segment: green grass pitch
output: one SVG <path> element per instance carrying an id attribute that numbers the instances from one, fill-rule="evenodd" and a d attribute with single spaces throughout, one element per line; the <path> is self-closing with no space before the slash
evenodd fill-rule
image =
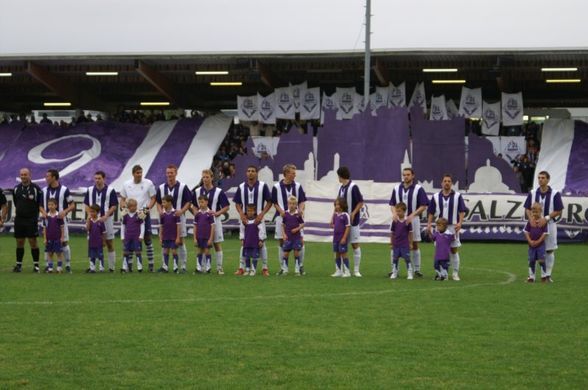
<path id="1" fill-rule="evenodd" d="M 15 242 L 9 235 L 0 237 L 0 388 L 253 388 L 257 387 L 300 388 L 579 388 L 588 388 L 588 245 L 561 245 L 557 253 L 553 284 L 526 284 L 526 244 L 465 243 L 461 250 L 462 282 L 433 282 L 432 277 L 432 244 L 422 244 L 425 279 L 411 281 L 386 279 L 390 266 L 388 245 L 363 244 L 362 278 L 334 279 L 329 276 L 334 270 L 329 244 L 307 243 L 306 277 L 277 277 L 276 241 L 269 241 L 271 278 L 232 276 L 237 264 L 238 240 L 230 239 L 225 242 L 225 276 L 210 275 L 138 274 L 86 274 L 86 242 L 80 235 L 72 238 L 74 275 L 33 275 L 30 254 L 27 246 L 23 274 L 12 274 Z M 190 248 L 190 270 L 195 266 L 194 250 Z M 159 247 L 156 243 L 157 267 L 161 263 Z M 117 243 L 117 263 L 120 267 L 120 242 Z"/>

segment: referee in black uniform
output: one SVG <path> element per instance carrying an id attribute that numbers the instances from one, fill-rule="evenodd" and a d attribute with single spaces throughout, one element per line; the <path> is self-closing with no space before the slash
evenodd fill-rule
<path id="1" fill-rule="evenodd" d="M 37 242 L 37 237 L 39 233 L 38 221 L 40 212 L 44 214 L 42 206 L 43 202 L 42 189 L 31 181 L 31 171 L 27 168 L 21 168 L 20 173 L 21 183 L 14 188 L 13 193 L 13 202 L 15 209 L 14 236 L 17 244 L 16 253 L 16 264 L 12 272 L 21 272 L 24 253 L 25 237 L 29 242 L 34 265 L 34 272 L 39 272 L 39 250 Z"/>

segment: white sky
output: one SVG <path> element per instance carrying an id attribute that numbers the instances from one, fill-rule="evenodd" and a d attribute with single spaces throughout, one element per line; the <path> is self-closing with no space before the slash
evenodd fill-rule
<path id="1" fill-rule="evenodd" d="M 307 52 L 362 50 L 363 44 L 364 0 L 49 0 L 1 0 L 0 5 L 0 56 L 75 54 L 113 54 Z M 450 49 L 588 49 L 588 0 L 582 0 L 418 0 L 372 0 L 372 49 L 401 50 Z"/>

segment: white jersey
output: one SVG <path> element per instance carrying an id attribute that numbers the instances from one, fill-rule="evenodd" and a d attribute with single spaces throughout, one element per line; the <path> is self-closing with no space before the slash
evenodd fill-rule
<path id="1" fill-rule="evenodd" d="M 139 209 L 147 207 L 150 203 L 152 197 L 156 195 L 156 190 L 154 185 L 152 181 L 148 179 L 143 178 L 140 183 L 135 183 L 133 179 L 127 180 L 123 185 L 119 194 L 127 200 L 132 198 L 136 200 Z"/>

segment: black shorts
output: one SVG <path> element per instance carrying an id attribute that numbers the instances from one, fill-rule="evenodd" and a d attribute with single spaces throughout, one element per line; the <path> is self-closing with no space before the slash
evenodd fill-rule
<path id="1" fill-rule="evenodd" d="M 14 238 L 30 238 L 39 236 L 39 227 L 37 218 L 31 218 L 33 219 L 25 218 L 21 218 L 23 219 L 16 218 L 14 224 Z"/>

